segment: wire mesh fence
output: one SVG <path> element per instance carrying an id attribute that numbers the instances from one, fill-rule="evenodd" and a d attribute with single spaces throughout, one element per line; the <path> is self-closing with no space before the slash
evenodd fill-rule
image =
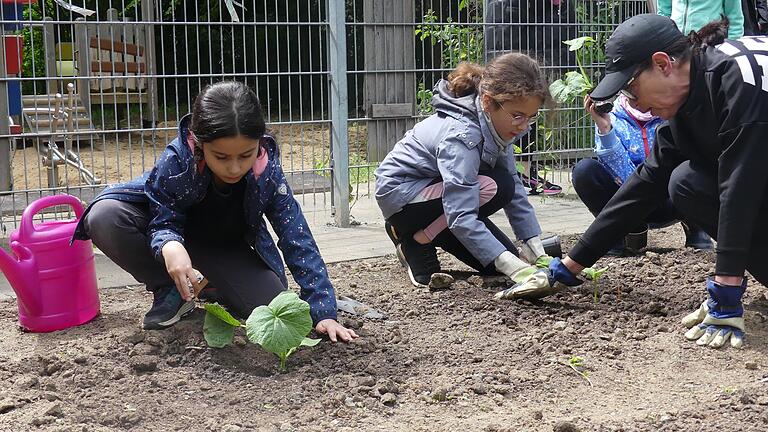
<path id="1" fill-rule="evenodd" d="M 0 205 L 4 226 L 14 226 L 23 208 L 40 195 L 68 192 L 87 202 L 108 184 L 123 182 L 150 170 L 168 142 L 175 137 L 179 120 L 188 113 L 197 92 L 208 83 L 231 79 L 244 81 L 259 95 L 269 128 L 281 146 L 281 162 L 294 192 L 310 217 L 334 219 L 343 226 L 349 223 L 349 207 L 373 194 L 373 173 L 378 163 L 413 124 L 430 113 L 431 87 L 461 61 L 482 62 L 504 51 L 522 51 L 538 59 L 552 81 L 581 64 L 591 74 L 598 75 L 602 60 L 601 46 L 616 24 L 632 15 L 648 10 L 645 1 L 633 0 L 417 0 L 241 0 L 124 0 L 118 1 L 2 0 L 0 69 Z M 554 182 L 567 182 L 568 167 L 578 158 L 591 154 L 592 128 L 579 103 L 553 109 L 520 144 L 522 160 Z M 572 53 L 562 41 L 588 35 L 598 41 L 593 51 Z"/>

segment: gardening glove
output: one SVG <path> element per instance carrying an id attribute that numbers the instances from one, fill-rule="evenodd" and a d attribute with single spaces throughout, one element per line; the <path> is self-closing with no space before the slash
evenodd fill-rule
<path id="1" fill-rule="evenodd" d="M 706 345 L 713 348 L 720 348 L 730 340 L 730 345 L 735 348 L 741 348 L 743 345 L 745 328 L 743 316 L 743 308 L 741 299 L 746 289 L 746 279 L 738 286 L 725 285 L 715 282 L 713 278 L 708 278 L 706 284 L 709 299 L 702 303 L 698 309 L 683 318 L 682 323 L 690 329 L 685 333 L 686 340 L 696 340 L 697 345 L 702 346 Z"/>
<path id="2" fill-rule="evenodd" d="M 546 256 L 542 242 L 539 236 L 534 236 L 524 242 L 520 249 L 520 255 L 522 259 L 530 263 L 535 265 L 539 257 Z"/>
<path id="3" fill-rule="evenodd" d="M 530 265 L 519 258 L 509 251 L 505 251 L 494 260 L 494 265 L 497 271 L 504 274 L 515 282 L 520 282 L 528 277 L 536 271 L 536 267 Z"/>
<path id="4" fill-rule="evenodd" d="M 525 279 L 517 283 L 511 287 L 499 292 L 495 296 L 496 299 L 515 299 L 519 298 L 534 299 L 542 298 L 553 294 L 560 291 L 566 286 L 571 287 L 580 285 L 584 282 L 572 274 L 559 258 L 552 258 L 548 268 L 544 269 L 539 269 Z"/>

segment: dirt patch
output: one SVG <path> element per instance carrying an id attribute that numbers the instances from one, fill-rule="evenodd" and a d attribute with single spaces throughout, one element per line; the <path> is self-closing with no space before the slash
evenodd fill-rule
<path id="1" fill-rule="evenodd" d="M 10 299 L 0 304 L 0 430 L 110 431 L 115 430 L 315 431 L 405 430 L 538 431 L 673 431 L 764 430 L 768 417 L 768 305 L 765 288 L 751 280 L 745 302 L 748 333 L 746 349 L 706 350 L 684 340 L 680 318 L 704 299 L 703 279 L 713 268 L 714 254 L 659 247 L 637 257 L 601 260 L 600 264 L 613 264 L 613 270 L 602 279 L 597 304 L 591 283 L 541 301 L 492 301 L 492 295 L 505 284 L 503 278 L 479 278 L 443 254 L 441 260 L 456 280 L 451 289 L 432 292 L 412 288 L 394 256 L 331 265 L 329 269 L 339 294 L 350 295 L 390 315 L 386 321 L 372 321 L 346 316 L 341 321 L 357 329 L 363 338 L 349 346 L 321 343 L 318 347 L 301 350 L 288 360 L 289 373 L 278 374 L 276 358 L 239 338 L 235 346 L 219 350 L 207 349 L 201 335 L 203 313 L 198 311 L 168 331 L 142 332 L 137 326 L 151 299 L 140 287 L 103 290 L 101 316 L 88 325 L 51 334 L 24 334 L 16 328 L 16 303 Z M 582 358 L 587 375 L 583 378 L 566 365 L 573 356 Z M 666 246 L 673 231 L 652 232 L 651 244 Z"/>
<path id="2" fill-rule="evenodd" d="M 175 138 L 176 134 L 165 131 L 153 135 L 150 131 L 144 133 L 104 134 L 81 142 L 79 147 L 75 146 L 75 151 L 79 156 L 85 167 L 101 180 L 103 184 L 112 184 L 129 180 L 152 168 L 168 142 Z M 268 129 L 276 138 L 281 150 L 281 162 L 285 171 L 305 172 L 320 169 L 328 169 L 330 157 L 330 141 L 329 126 L 324 124 L 281 124 L 272 126 Z M 12 171 L 15 190 L 29 190 L 49 187 L 48 178 L 48 168 L 42 165 L 40 153 L 34 145 L 23 149 L 15 150 L 12 162 Z M 351 165 L 365 164 L 366 129 L 365 125 L 351 124 L 349 130 L 350 154 Z M 73 186 L 85 184 L 74 167 L 59 168 L 59 186 Z M 174 123 L 167 126 L 174 127 Z"/>

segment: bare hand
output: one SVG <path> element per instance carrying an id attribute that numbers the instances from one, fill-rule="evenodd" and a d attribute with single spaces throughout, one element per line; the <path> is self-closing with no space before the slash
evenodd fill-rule
<path id="1" fill-rule="evenodd" d="M 324 319 L 317 323 L 315 330 L 321 334 L 327 334 L 332 342 L 337 342 L 337 338 L 340 338 L 343 342 L 348 342 L 359 337 L 352 329 L 348 329 L 343 326 L 333 319 Z"/>
<path id="2" fill-rule="evenodd" d="M 191 260 L 184 246 L 179 241 L 170 241 L 163 246 L 162 253 L 164 260 L 166 264 L 166 268 L 182 298 L 186 301 L 192 300 L 194 296 L 193 293 L 198 291 L 197 275 L 191 264 Z M 190 282 L 192 286 L 190 289 Z"/>
<path id="3" fill-rule="evenodd" d="M 589 113 L 598 128 L 599 133 L 603 135 L 607 134 L 611 129 L 611 121 L 610 117 L 608 113 L 602 114 L 595 110 L 595 102 L 591 99 L 589 95 L 584 96 L 584 106 L 585 110 Z"/>

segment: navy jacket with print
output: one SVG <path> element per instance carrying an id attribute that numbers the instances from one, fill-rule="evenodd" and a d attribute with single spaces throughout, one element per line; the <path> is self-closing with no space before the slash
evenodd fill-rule
<path id="1" fill-rule="evenodd" d="M 279 247 L 295 280 L 301 289 L 300 297 L 309 303 L 312 317 L 315 323 L 327 318 L 336 319 L 337 307 L 334 290 L 328 276 L 326 268 L 303 214 L 288 185 L 281 167 L 277 144 L 272 137 L 265 135 L 262 142 L 268 153 L 269 160 L 263 173 L 257 179 L 250 170 L 246 176 L 247 185 L 244 197 L 245 220 L 247 227 L 246 241 L 254 248 L 264 261 L 280 278 L 287 289 L 287 282 L 283 262 L 278 251 Z M 213 175 L 203 162 L 195 163 L 193 152 L 186 140 L 190 118 L 188 114 L 179 124 L 179 136 L 169 144 L 151 171 L 129 182 L 112 186 L 106 189 L 94 200 L 111 199 L 132 202 L 149 203 L 152 217 L 148 227 L 151 249 L 156 259 L 162 261 L 161 249 L 167 242 L 175 240 L 183 243 L 184 229 L 187 209 L 203 200 Z M 74 238 L 84 240 L 89 238 L 82 227 L 82 219 L 75 232 Z M 265 215 L 278 237 L 277 247 L 267 229 Z"/>

